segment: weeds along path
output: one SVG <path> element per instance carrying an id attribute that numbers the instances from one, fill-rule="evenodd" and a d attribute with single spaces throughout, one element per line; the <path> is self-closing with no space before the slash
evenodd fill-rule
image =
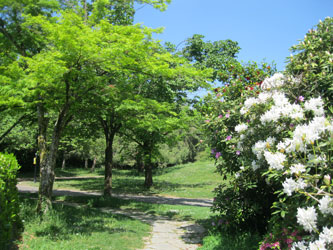
<path id="1" fill-rule="evenodd" d="M 206 230 L 202 226 L 190 221 L 173 221 L 166 217 L 152 215 L 141 212 L 130 210 L 118 210 L 105 207 L 106 208 L 96 208 L 103 212 L 107 213 L 124 215 L 144 222 L 150 224 L 152 227 L 152 231 L 151 236 L 145 239 L 145 247 L 141 250 L 188 250 L 197 249 Z M 153 196 L 125 195 L 113 195 L 122 199 L 129 199 L 152 203 L 178 205 L 200 206 L 211 207 L 212 201 L 208 199 L 193 199 L 169 197 Z M 102 193 L 96 193 L 73 190 L 62 189 L 60 190 L 53 190 L 54 196 L 100 196 Z M 37 187 L 28 186 L 21 183 L 17 185 L 19 192 L 27 193 L 36 193 L 39 191 Z M 70 206 L 78 207 L 82 206 L 81 204 L 59 201 L 55 201 L 55 203 L 59 203 Z"/>

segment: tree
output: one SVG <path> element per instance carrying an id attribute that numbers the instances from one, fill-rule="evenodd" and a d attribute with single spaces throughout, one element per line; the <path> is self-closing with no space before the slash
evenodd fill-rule
<path id="1" fill-rule="evenodd" d="M 333 76 L 332 72 L 333 66 L 333 47 L 332 43 L 333 39 L 333 18 L 327 17 L 312 29 L 305 35 L 304 40 L 299 42 L 299 44 L 292 46 L 290 50 L 293 54 L 288 58 L 288 62 L 286 69 L 287 73 L 299 78 L 300 78 L 297 85 L 293 86 L 291 91 L 295 96 L 295 100 L 300 96 L 306 97 L 313 96 L 321 96 L 328 106 L 333 103 Z"/>
<path id="2" fill-rule="evenodd" d="M 229 65 L 237 62 L 236 57 L 240 49 L 237 42 L 230 40 L 221 40 L 212 42 L 210 41 L 205 42 L 203 35 L 196 34 L 191 37 L 187 39 L 185 46 L 180 53 L 190 61 L 193 62 L 195 67 L 202 68 L 208 68 L 212 69 L 211 82 L 218 81 L 222 82 L 225 80 L 225 76 L 224 71 L 226 71 Z"/>
<path id="3" fill-rule="evenodd" d="M 160 156 L 159 151 L 159 146 L 161 143 L 165 143 L 173 137 L 166 136 L 182 126 L 183 120 L 181 116 L 176 113 L 175 105 L 170 103 L 162 102 L 138 96 L 136 100 L 127 100 L 123 108 L 128 112 L 131 117 L 125 124 L 127 130 L 126 130 L 125 135 L 137 143 L 139 147 L 139 155 L 143 162 L 145 173 L 145 181 L 144 186 L 149 189 L 153 184 L 152 167 L 154 160 L 156 163 L 156 158 Z"/>

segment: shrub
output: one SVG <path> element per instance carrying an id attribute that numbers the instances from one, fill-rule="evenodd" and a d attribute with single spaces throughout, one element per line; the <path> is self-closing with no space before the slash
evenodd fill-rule
<path id="1" fill-rule="evenodd" d="M 272 232 L 272 236 L 266 238 L 260 249 L 290 249 L 293 245 L 294 249 L 304 249 L 308 247 L 315 249 L 325 249 L 333 246 L 333 221 L 331 216 L 333 212 L 332 186 L 331 177 L 333 173 L 331 166 L 333 151 L 333 125 L 331 117 L 325 118 L 324 103 L 320 97 L 306 99 L 299 97 L 287 96 L 282 89 L 284 85 L 292 86 L 298 84 L 298 80 L 286 77 L 279 73 L 263 82 L 262 88 L 267 89 L 256 97 L 248 97 L 240 111 L 240 123 L 229 133 L 237 143 L 235 147 L 239 160 L 233 165 L 235 172 L 235 186 L 239 189 L 248 187 L 259 195 L 263 191 L 262 198 L 271 193 L 273 196 L 272 210 L 266 219 L 270 224 L 269 228 Z M 252 208 L 265 206 L 267 200 L 250 198 L 242 197 L 249 202 L 248 206 Z M 261 188 L 262 182 L 266 182 L 266 189 Z M 235 203 L 233 200 L 224 206 Z M 296 242 L 302 239 L 300 243 Z"/>
<path id="2" fill-rule="evenodd" d="M 205 117 L 205 127 L 208 133 L 212 156 L 216 159 L 217 168 L 223 178 L 232 180 L 234 175 L 238 170 L 240 162 L 238 154 L 236 137 L 231 136 L 235 127 L 241 118 L 240 110 L 246 98 L 257 96 L 261 91 L 260 86 L 265 77 L 269 76 L 275 72 L 274 67 L 266 64 L 259 66 L 255 63 L 250 63 L 246 65 L 242 65 L 239 63 L 228 64 L 228 70 L 223 73 L 224 81 L 228 83 L 220 88 L 216 88 L 213 95 L 208 95 L 204 103 L 200 108 Z M 271 212 L 270 208 L 274 199 L 274 191 L 268 189 L 266 182 L 254 174 L 252 179 L 249 179 L 244 185 L 240 185 L 230 182 L 221 185 L 215 190 L 216 194 L 214 202 L 213 210 L 219 213 L 223 219 L 226 228 L 237 230 L 244 229 L 244 230 L 253 229 L 257 231 L 265 232 L 267 221 Z"/>
<path id="3" fill-rule="evenodd" d="M 19 211 L 18 194 L 16 186 L 17 183 L 16 176 L 18 169 L 20 168 L 14 155 L 10 154 L 6 154 L 0 153 L 0 249 L 9 249 L 11 246 L 13 241 L 18 237 L 20 232 L 22 228 L 22 224 L 18 215 Z"/>

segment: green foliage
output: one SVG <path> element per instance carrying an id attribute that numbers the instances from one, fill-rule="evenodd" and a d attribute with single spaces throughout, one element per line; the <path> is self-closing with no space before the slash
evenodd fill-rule
<path id="1" fill-rule="evenodd" d="M 314 29 L 310 29 L 302 41 L 298 44 L 291 47 L 291 52 L 293 53 L 288 59 L 289 62 L 286 68 L 289 74 L 300 77 L 301 81 L 297 86 L 292 89 L 295 95 L 307 97 L 312 96 L 321 96 L 328 105 L 333 103 L 333 23 L 333 18 L 328 16 L 325 20 L 320 22 Z"/>
<path id="2" fill-rule="evenodd" d="M 223 81 L 223 76 L 222 72 L 226 70 L 228 64 L 233 63 L 237 63 L 235 58 L 240 49 L 237 42 L 230 40 L 223 40 L 211 42 L 210 41 L 204 42 L 203 40 L 204 36 L 197 34 L 186 40 L 186 45 L 182 51 L 182 53 L 189 61 L 194 62 L 194 66 L 200 68 L 207 68 L 212 69 L 212 74 L 211 78 L 212 82 L 216 80 Z"/>
<path id="3" fill-rule="evenodd" d="M 12 244 L 13 240 L 19 237 L 22 228 L 22 224 L 19 215 L 19 208 L 18 195 L 16 185 L 17 184 L 16 175 L 20 167 L 17 162 L 15 157 L 12 155 L 0 153 L 0 249 L 8 249 Z"/>
<path id="4" fill-rule="evenodd" d="M 257 96 L 260 91 L 260 86 L 264 78 L 275 72 L 274 67 L 266 64 L 259 66 L 255 63 L 251 63 L 244 65 L 237 63 L 231 63 L 226 65 L 226 70 L 221 72 L 221 76 L 226 84 L 222 87 L 217 88 L 206 96 L 204 102 L 198 107 L 205 117 L 204 126 L 207 132 L 208 139 L 208 143 L 211 148 L 211 155 L 215 158 L 218 171 L 221 173 L 223 179 L 228 179 L 230 183 L 225 183 L 216 188 L 216 195 L 214 203 L 213 210 L 219 213 L 224 220 L 229 222 L 224 227 L 232 230 L 252 230 L 264 232 L 270 213 L 270 208 L 273 201 L 273 197 L 272 190 L 260 176 L 254 174 L 244 182 L 237 182 L 234 176 L 238 170 L 242 161 L 238 154 L 238 150 L 237 139 L 233 135 L 235 127 L 241 120 L 240 110 L 246 97 Z"/>

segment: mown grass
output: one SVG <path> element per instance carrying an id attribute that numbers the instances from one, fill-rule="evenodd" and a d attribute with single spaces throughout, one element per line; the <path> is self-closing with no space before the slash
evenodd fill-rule
<path id="1" fill-rule="evenodd" d="M 143 173 L 139 173 L 135 170 L 124 170 L 114 169 L 112 182 L 113 192 L 118 193 L 140 194 L 149 195 L 160 195 L 190 198 L 213 198 L 213 191 L 216 186 L 221 183 L 222 179 L 219 174 L 215 172 L 215 167 L 213 162 L 208 161 L 204 162 L 198 162 L 180 165 L 172 167 L 156 170 L 153 175 L 154 185 L 149 191 L 143 187 L 144 179 Z M 74 179 L 70 180 L 66 179 L 59 179 L 55 181 L 54 189 L 58 188 L 89 191 L 101 191 L 103 188 L 103 178 L 93 178 L 89 179 Z M 96 176 L 103 176 L 103 170 L 99 169 L 94 173 L 90 173 L 89 170 L 81 169 L 69 169 L 67 170 L 57 170 L 56 175 L 58 177 L 65 177 Z M 26 184 L 38 186 L 38 182 L 27 181 Z"/>
<path id="2" fill-rule="evenodd" d="M 44 216 L 42 221 L 35 213 L 36 201 L 31 199 L 31 195 L 21 195 L 21 217 L 24 221 L 24 231 L 22 236 L 22 240 L 18 243 L 20 249 L 43 249 L 47 250 L 66 249 L 76 250 L 89 249 L 141 249 L 144 245 L 143 238 L 149 235 L 151 229 L 150 225 L 144 223 L 126 216 L 118 215 L 102 212 L 97 209 L 86 207 L 78 207 L 64 206 L 60 204 L 54 204 L 53 210 Z"/>

